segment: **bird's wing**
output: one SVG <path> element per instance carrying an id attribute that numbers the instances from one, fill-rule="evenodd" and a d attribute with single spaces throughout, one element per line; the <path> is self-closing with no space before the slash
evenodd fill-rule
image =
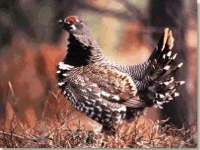
<path id="1" fill-rule="evenodd" d="M 78 73 L 74 72 L 70 73 L 74 74 L 75 78 L 69 81 L 71 86 L 77 95 L 79 95 L 79 100 L 89 100 L 98 101 L 102 103 L 107 103 L 111 106 L 112 105 L 117 105 L 121 104 L 126 106 L 129 107 L 136 108 L 145 107 L 146 105 L 147 104 L 136 95 L 137 91 L 135 85 L 130 77 L 114 68 L 106 66 L 107 65 L 89 65 L 81 68 L 82 71 Z"/>

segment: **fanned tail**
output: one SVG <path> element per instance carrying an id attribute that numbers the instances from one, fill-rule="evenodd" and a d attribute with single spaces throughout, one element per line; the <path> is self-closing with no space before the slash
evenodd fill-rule
<path id="1" fill-rule="evenodd" d="M 173 66 L 172 63 L 176 58 L 177 54 L 173 54 L 172 50 L 173 46 L 174 40 L 172 33 L 172 31 L 168 29 L 170 28 L 165 28 L 162 36 L 152 54 L 149 58 L 150 63 L 149 67 L 146 71 L 146 75 L 144 79 L 148 81 L 148 87 L 138 92 L 141 98 L 142 98 L 147 101 L 147 102 L 149 106 L 154 105 L 160 108 L 162 108 L 162 104 L 164 103 L 168 103 L 170 101 L 174 99 L 172 98 L 179 96 L 179 93 L 176 92 L 176 87 L 181 85 L 185 83 L 185 81 L 175 81 L 174 77 L 174 73 L 184 64 L 182 63 L 178 64 L 177 66 Z"/>

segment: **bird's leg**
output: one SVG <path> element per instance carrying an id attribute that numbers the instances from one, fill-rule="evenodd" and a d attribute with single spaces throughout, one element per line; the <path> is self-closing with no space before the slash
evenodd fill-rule
<path id="1" fill-rule="evenodd" d="M 116 131 L 116 128 L 114 126 L 110 125 L 103 125 L 102 130 L 101 132 L 109 135 L 115 135 Z"/>

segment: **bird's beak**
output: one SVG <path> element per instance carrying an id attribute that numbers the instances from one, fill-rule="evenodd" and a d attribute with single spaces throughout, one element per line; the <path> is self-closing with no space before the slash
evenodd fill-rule
<path id="1" fill-rule="evenodd" d="M 60 24 L 63 24 L 64 23 L 63 19 L 61 19 L 57 22 Z"/>

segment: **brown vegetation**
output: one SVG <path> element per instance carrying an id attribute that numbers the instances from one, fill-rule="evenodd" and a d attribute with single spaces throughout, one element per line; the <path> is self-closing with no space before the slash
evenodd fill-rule
<path id="1" fill-rule="evenodd" d="M 7 148 L 18 148 L 22 147 L 31 148 L 91 148 L 193 148 L 197 147 L 197 142 L 196 144 L 191 134 L 192 134 L 190 130 L 186 128 L 177 129 L 177 128 L 171 125 L 166 125 L 165 122 L 167 121 L 157 121 L 156 123 L 152 123 L 151 127 L 146 128 L 147 121 L 143 118 L 144 119 L 139 119 L 132 124 L 131 128 L 124 126 L 119 128 L 123 128 L 122 132 L 119 132 L 115 135 L 109 135 L 105 133 L 101 133 L 90 130 L 84 130 L 80 123 L 75 125 L 77 125 L 77 129 L 74 131 L 70 129 L 67 122 L 60 121 L 58 116 L 57 121 L 48 119 L 44 119 L 41 121 L 37 122 L 37 124 L 34 128 L 30 128 L 23 126 L 17 118 L 13 118 L 10 124 L 10 128 L 7 132 L 3 126 L 1 127 L 0 132 L 0 147 Z"/>
<path id="2" fill-rule="evenodd" d="M 153 122 L 144 116 L 142 116 L 135 121 L 131 123 L 126 123 L 118 127 L 115 135 L 111 135 L 104 133 L 98 132 L 101 130 L 101 126 L 94 121 L 73 109 L 68 101 L 66 101 L 59 91 L 56 92 L 50 92 L 45 104 L 40 121 L 35 122 L 35 126 L 31 128 L 29 122 L 24 123 L 22 118 L 17 117 L 17 116 L 13 110 L 8 121 L 3 120 L 1 123 L 0 132 L 0 147 L 7 148 L 20 148 L 22 147 L 31 148 L 89 148 L 144 148 L 192 148 L 197 147 L 196 138 L 196 124 L 191 131 L 188 127 L 183 127 L 179 129 L 172 125 L 168 124 L 168 120 L 165 120 Z M 26 109 L 26 117 L 30 120 L 34 121 L 34 113 L 31 107 Z M 9 109 L 8 110 L 9 114 L 12 107 L 8 102 L 7 104 Z M 12 85 L 10 85 L 9 90 L 13 90 L 10 89 Z"/>

